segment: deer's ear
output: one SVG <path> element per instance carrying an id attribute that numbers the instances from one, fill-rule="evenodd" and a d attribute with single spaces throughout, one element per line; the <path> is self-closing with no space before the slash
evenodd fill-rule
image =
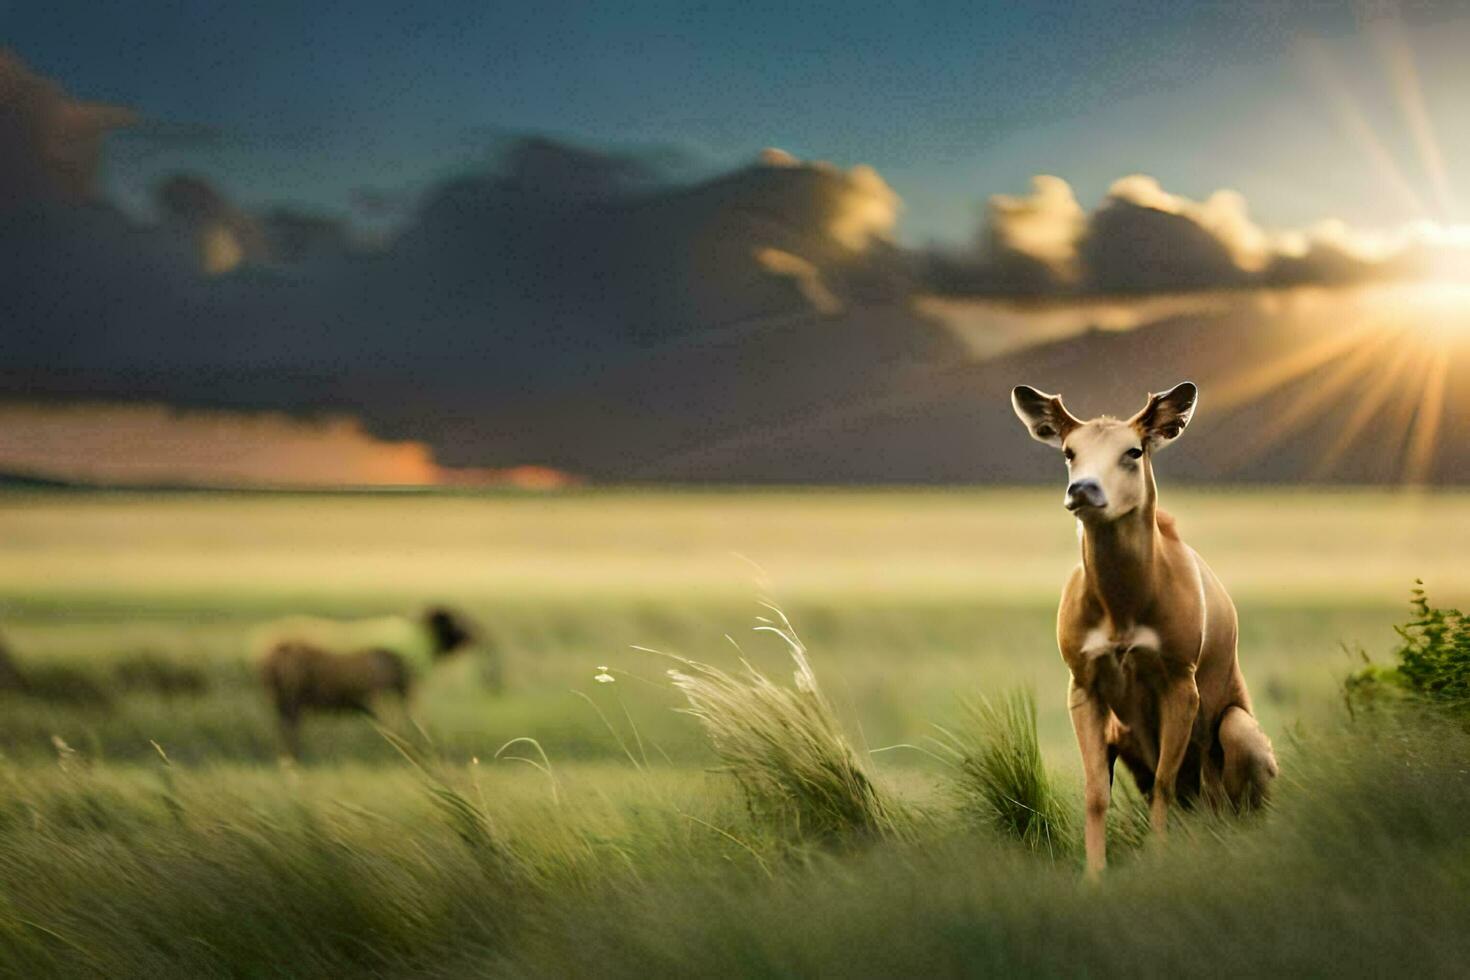
<path id="1" fill-rule="evenodd" d="M 1198 391 L 1196 384 L 1185 381 L 1164 392 L 1150 395 L 1148 403 L 1131 421 L 1141 436 L 1151 449 L 1161 448 L 1176 439 L 1184 430 L 1191 419 L 1197 405 Z"/>
<path id="2" fill-rule="evenodd" d="M 1033 438 L 1055 448 L 1061 448 L 1066 435 L 1082 424 L 1068 412 L 1058 395 L 1047 394 L 1029 386 L 1021 385 L 1013 389 L 1011 401 L 1014 410 Z"/>

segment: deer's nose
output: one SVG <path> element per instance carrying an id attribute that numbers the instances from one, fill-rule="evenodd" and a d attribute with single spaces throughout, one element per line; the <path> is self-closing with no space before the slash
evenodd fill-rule
<path id="1" fill-rule="evenodd" d="M 1087 478 L 1074 481 L 1067 487 L 1064 503 L 1067 509 L 1074 512 L 1083 507 L 1089 507 L 1100 508 L 1106 505 L 1106 497 L 1101 485 L 1096 479 Z"/>

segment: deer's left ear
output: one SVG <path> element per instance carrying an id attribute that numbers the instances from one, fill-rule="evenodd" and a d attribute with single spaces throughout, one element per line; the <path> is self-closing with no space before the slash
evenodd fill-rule
<path id="1" fill-rule="evenodd" d="M 1182 382 L 1165 392 L 1151 395 L 1147 404 L 1131 421 L 1150 448 L 1156 450 L 1171 442 L 1181 434 L 1189 423 L 1197 404 L 1198 390 L 1196 385 L 1190 382 Z"/>

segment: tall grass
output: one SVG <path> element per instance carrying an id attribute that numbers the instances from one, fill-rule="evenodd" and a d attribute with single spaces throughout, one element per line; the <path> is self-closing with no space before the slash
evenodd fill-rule
<path id="1" fill-rule="evenodd" d="M 789 687 L 746 665 L 738 675 L 681 659 L 672 680 L 746 798 L 724 777 L 643 765 L 631 781 L 623 764 L 592 771 L 558 761 L 556 782 L 523 766 L 464 768 L 446 762 L 432 744 L 394 742 L 415 767 L 197 768 L 173 764 L 155 745 L 148 768 L 116 767 L 58 740 L 46 765 L 0 758 L 0 976 L 559 976 L 962 974 L 1132 976 L 1142 973 L 1453 975 L 1470 951 L 1461 920 L 1470 892 L 1463 814 L 1470 811 L 1470 731 L 1437 711 L 1389 713 L 1291 740 L 1290 778 L 1264 820 L 1242 823 L 1182 813 L 1180 830 L 1146 860 L 1117 864 L 1096 890 L 1079 888 L 1077 862 L 1037 860 L 999 840 L 1019 839 L 1041 854 L 1070 855 L 1067 795 L 1046 771 L 1037 741 L 1035 699 L 1025 691 L 968 703 L 964 722 L 944 733 L 965 812 L 999 831 L 991 835 L 944 833 L 943 821 L 911 822 L 898 797 L 877 786 L 819 687 L 805 649 L 784 616 L 766 626 L 785 642 L 796 673 Z M 771 828 L 794 829 L 802 840 L 863 840 L 870 846 L 805 848 L 790 861 L 790 839 Z"/>
<path id="2" fill-rule="evenodd" d="M 1361 726 L 1336 726 L 1291 744 L 1287 780 L 1265 820 L 1219 822 L 1203 814 L 1182 815 L 1179 830 L 1146 859 L 1113 866 L 1097 887 L 1079 887 L 1079 869 L 965 837 L 926 835 L 914 845 L 895 843 L 785 870 L 777 882 L 673 881 L 635 895 L 598 895 L 595 907 L 599 926 L 579 933 L 576 943 L 554 943 L 554 924 L 516 953 L 511 968 L 533 976 L 635 977 L 652 975 L 873 976 L 1461 976 L 1470 948 L 1463 915 L 1470 895 L 1464 816 L 1470 806 L 1470 781 L 1465 772 L 1470 733 L 1436 718 L 1405 718 L 1390 738 Z M 591 910 L 573 905 L 564 910 L 567 922 L 583 921 Z"/>
<path id="3" fill-rule="evenodd" d="M 1037 707 L 1033 691 L 1018 688 L 995 700 L 980 696 L 963 702 L 963 722 L 952 729 L 942 728 L 933 740 L 952 767 L 952 785 L 963 810 L 986 825 L 1036 851 L 1051 855 L 1070 854 L 1076 847 L 1075 827 L 1068 799 L 1057 789 L 1041 754 L 1037 734 Z"/>
<path id="4" fill-rule="evenodd" d="M 458 838 L 488 879 L 499 884 L 529 887 L 531 881 L 528 867 L 498 829 L 485 804 L 478 780 L 474 784 L 479 800 L 474 800 L 451 783 L 442 772 L 444 761 L 433 742 L 420 730 L 424 745 L 420 747 L 380 724 L 374 724 L 378 731 L 422 777 L 425 791 L 439 816 Z M 472 759 L 472 772 L 478 769 L 479 759 Z"/>
<path id="5" fill-rule="evenodd" d="M 736 675 L 707 664 L 678 657 L 683 668 L 668 671 L 673 683 L 688 702 L 683 711 L 698 721 L 724 767 L 739 784 L 756 819 L 787 828 L 800 838 L 831 842 L 855 836 L 894 837 L 903 835 L 907 822 L 897 803 L 878 787 L 852 747 L 817 682 L 805 648 L 785 614 L 770 606 L 776 618 L 757 628 L 782 638 L 796 667 L 791 688 L 777 684 L 742 658 L 743 671 Z"/>

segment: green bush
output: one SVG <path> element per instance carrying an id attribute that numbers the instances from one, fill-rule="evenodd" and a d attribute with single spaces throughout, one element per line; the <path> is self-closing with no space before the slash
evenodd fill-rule
<path id="1" fill-rule="evenodd" d="M 1346 684 L 1349 704 L 1372 703 L 1406 695 L 1426 699 L 1462 710 L 1470 706 L 1470 624 L 1461 610 L 1431 606 L 1421 580 L 1416 582 L 1411 601 L 1413 614 L 1409 621 L 1395 628 L 1402 642 L 1394 652 L 1395 664 L 1387 667 L 1370 663 L 1349 678 Z"/>

